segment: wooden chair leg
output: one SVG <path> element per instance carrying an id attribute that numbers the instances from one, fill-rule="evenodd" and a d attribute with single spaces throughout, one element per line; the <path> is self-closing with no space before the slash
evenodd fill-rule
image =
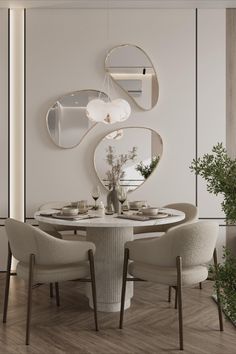
<path id="1" fill-rule="evenodd" d="M 95 330 L 98 331 L 98 326 L 97 309 L 97 304 L 96 287 L 95 275 L 94 258 L 93 251 L 91 250 L 89 250 L 88 253 L 90 268 L 91 281 L 92 291 L 93 302 L 94 314 L 95 326 Z"/>
<path id="2" fill-rule="evenodd" d="M 124 308 L 125 302 L 126 287 L 126 283 L 128 267 L 129 253 L 129 249 L 126 248 L 124 254 L 124 259 L 123 272 L 122 287 L 121 300 L 120 317 L 119 328 L 122 329 L 123 327 Z"/>
<path id="3" fill-rule="evenodd" d="M 179 308 L 178 307 L 178 290 L 176 286 L 175 288 L 175 309 Z"/>
<path id="4" fill-rule="evenodd" d="M 9 294 L 10 281 L 11 271 L 12 255 L 9 243 L 8 246 L 8 252 L 7 269 L 6 279 L 5 292 L 4 304 L 3 319 L 3 323 L 6 323 L 7 317 L 8 304 Z"/>
<path id="5" fill-rule="evenodd" d="M 59 285 L 57 281 L 55 284 L 56 301 L 56 303 L 59 308 L 60 305 L 60 300 L 59 289 Z"/>
<path id="6" fill-rule="evenodd" d="M 178 301 L 178 306 L 179 324 L 179 338 L 180 350 L 182 350 L 184 349 L 183 340 L 183 323 L 182 304 L 182 259 L 179 255 L 176 259 L 177 273 L 177 283 Z"/>
<path id="7" fill-rule="evenodd" d="M 216 285 L 217 301 L 218 313 L 219 321 L 220 331 L 222 331 L 224 330 L 223 321 L 222 310 L 220 298 L 220 290 L 217 279 L 216 278 Z M 217 252 L 215 248 L 214 251 L 213 256 L 215 269 L 216 277 L 217 278 Z"/>
<path id="8" fill-rule="evenodd" d="M 53 283 L 50 283 L 50 298 L 53 298 L 54 294 L 53 293 Z"/>
<path id="9" fill-rule="evenodd" d="M 199 282 L 199 289 L 202 290 L 202 282 Z"/>
<path id="10" fill-rule="evenodd" d="M 171 300 L 172 288 L 173 287 L 169 286 L 168 293 L 168 301 L 170 304 Z"/>
<path id="11" fill-rule="evenodd" d="M 26 345 L 29 345 L 30 333 L 31 314 L 32 306 L 32 297 L 33 283 L 34 273 L 35 255 L 33 254 L 30 255 L 29 266 L 28 287 L 28 292 L 27 309 L 27 313 L 26 332 Z"/>

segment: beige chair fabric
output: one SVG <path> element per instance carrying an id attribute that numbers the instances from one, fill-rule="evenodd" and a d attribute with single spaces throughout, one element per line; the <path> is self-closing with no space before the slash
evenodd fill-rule
<path id="1" fill-rule="evenodd" d="M 88 250 L 92 250 L 95 251 L 95 246 L 92 242 L 69 241 L 58 239 L 49 235 L 43 231 L 32 226 L 9 218 L 5 223 L 8 238 L 13 256 L 19 261 L 17 268 L 17 274 L 25 280 L 28 276 L 27 272 L 30 254 L 35 254 L 35 273 L 43 276 L 43 282 L 57 282 L 63 280 L 70 280 L 77 279 L 80 272 L 82 277 L 87 277 L 89 269 L 88 260 Z M 78 271 L 74 271 L 76 267 Z"/>
<path id="2" fill-rule="evenodd" d="M 150 240 L 139 242 L 133 241 L 126 243 L 125 247 L 129 249 L 129 258 L 133 261 L 129 268 L 130 274 L 136 277 L 147 280 L 158 282 L 172 286 L 176 286 L 176 279 L 177 275 L 176 268 L 176 257 L 181 255 L 183 262 L 183 284 L 188 285 L 195 284 L 206 279 L 208 274 L 206 264 L 211 260 L 217 239 L 219 226 L 216 223 L 207 221 L 202 221 L 180 226 L 177 228 L 171 229 L 162 237 Z"/>
<path id="3" fill-rule="evenodd" d="M 18 261 L 16 274 L 28 283 L 26 334 L 25 344 L 29 345 L 32 301 L 32 291 L 36 284 L 50 283 L 50 296 L 53 297 L 53 284 L 55 283 L 56 300 L 57 306 L 60 306 L 59 287 L 59 282 L 64 281 L 81 279 L 86 282 L 90 282 L 91 286 L 94 312 L 95 328 L 98 331 L 96 290 L 94 260 L 95 245 L 92 242 L 68 241 L 56 238 L 43 231 L 32 226 L 13 219 L 7 219 L 5 225 L 9 243 L 7 268 L 5 294 L 3 316 L 3 323 L 6 323 L 7 317 L 9 291 L 10 285 L 12 254 Z"/>
<path id="4" fill-rule="evenodd" d="M 55 237 L 67 240 L 85 240 L 86 236 L 86 228 L 82 227 L 75 229 L 74 227 L 58 225 L 48 224 L 50 223 L 39 222 L 39 228 L 42 230 Z M 39 211 L 42 211 L 50 209 L 60 209 L 64 206 L 69 205 L 72 203 L 69 201 L 57 201 L 53 202 L 49 202 L 44 204 L 39 207 Z M 76 231 L 76 233 L 72 232 Z"/>
<path id="5" fill-rule="evenodd" d="M 123 274 L 120 319 L 119 329 L 123 328 L 124 309 L 126 288 L 127 281 L 145 280 L 155 282 L 169 286 L 169 303 L 171 300 L 171 288 L 173 287 L 176 292 L 176 308 L 178 308 L 179 330 L 179 344 L 180 350 L 184 350 L 182 290 L 183 286 L 190 286 L 204 281 L 208 275 L 208 271 L 207 264 L 214 255 L 214 265 L 217 266 L 217 256 L 215 248 L 219 230 L 217 223 L 208 221 L 196 221 L 180 226 L 172 228 L 163 236 L 159 238 L 140 242 L 133 241 L 125 243 L 125 252 Z M 217 303 L 220 329 L 223 332 L 223 322 L 220 298 L 220 290 L 216 284 Z"/>
<path id="6" fill-rule="evenodd" d="M 143 226 L 137 227 L 134 228 L 134 234 L 149 233 L 156 233 L 165 232 L 169 229 L 176 226 L 187 223 L 194 222 L 198 220 L 198 208 L 194 205 L 190 203 L 176 203 L 172 204 L 169 204 L 164 206 L 163 208 L 175 209 L 181 211 L 185 213 L 185 219 L 176 223 L 175 223 L 168 225 L 159 225 L 147 227 Z"/>

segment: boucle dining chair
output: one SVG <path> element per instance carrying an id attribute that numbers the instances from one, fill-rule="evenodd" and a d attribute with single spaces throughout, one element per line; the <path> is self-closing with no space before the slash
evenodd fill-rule
<path id="1" fill-rule="evenodd" d="M 39 228 L 42 230 L 55 237 L 64 239 L 69 240 L 85 240 L 86 236 L 86 232 L 85 234 L 86 228 L 82 227 L 75 229 L 74 227 L 59 225 L 55 225 L 47 223 L 41 222 L 39 222 Z M 51 209 L 59 210 L 64 206 L 70 205 L 72 203 L 68 201 L 55 201 L 53 202 L 49 202 L 44 204 L 40 206 L 38 210 L 42 212 L 46 210 Z M 77 230 L 84 232 L 82 233 L 78 233 Z"/>
<path id="2" fill-rule="evenodd" d="M 46 283 L 54 283 L 58 286 L 58 282 L 73 280 L 79 280 L 87 282 L 91 282 L 94 313 L 95 327 L 98 331 L 97 312 L 96 287 L 95 280 L 94 260 L 95 246 L 93 243 L 84 241 L 68 241 L 55 238 L 40 230 L 32 226 L 13 219 L 7 219 L 5 223 L 6 231 L 9 243 L 9 247 L 5 293 L 3 323 L 7 321 L 7 315 L 11 269 L 12 254 L 18 262 L 16 271 L 16 275 L 28 283 L 27 317 L 26 332 L 26 344 L 29 345 L 32 301 L 32 290 L 37 286 Z M 57 299 L 57 304 L 59 307 L 59 296 L 58 287 L 56 287 Z"/>
<path id="3" fill-rule="evenodd" d="M 198 208 L 194 205 L 190 203 L 172 203 L 174 204 L 169 204 L 162 207 L 164 208 L 173 209 L 181 211 L 185 213 L 185 219 L 182 220 L 178 222 L 167 225 L 157 225 L 145 227 L 145 226 L 134 227 L 134 235 L 144 233 L 165 232 L 172 227 L 187 223 L 194 222 L 198 220 Z"/>
<path id="4" fill-rule="evenodd" d="M 183 324 L 182 301 L 182 288 L 185 286 L 190 286 L 206 280 L 208 276 L 208 268 L 206 264 L 210 261 L 214 254 L 215 267 L 217 263 L 217 259 L 215 247 L 218 234 L 219 227 L 216 222 L 204 221 L 200 221 L 171 229 L 163 236 L 156 239 L 140 242 L 130 241 L 125 244 L 125 253 L 123 273 L 120 319 L 119 327 L 123 328 L 123 321 L 126 285 L 127 281 L 145 280 L 176 287 L 178 295 L 179 333 L 179 338 L 180 350 L 183 350 L 184 345 L 183 338 Z M 219 289 L 217 289 L 217 299 L 220 330 L 223 331 L 223 322 L 219 294 Z M 131 278 L 128 273 L 132 276 Z"/>
<path id="5" fill-rule="evenodd" d="M 171 227 L 175 227 L 181 225 L 190 223 L 195 222 L 198 220 L 199 213 L 198 212 L 198 207 L 193 204 L 189 203 L 171 203 L 173 204 L 168 204 L 163 207 L 166 208 L 173 209 L 181 211 L 185 213 L 185 219 L 174 224 L 165 226 L 165 232 L 167 232 Z M 171 302 L 171 292 L 172 288 L 170 285 L 168 295 L 168 301 Z M 177 292 L 175 292 L 175 308 L 177 308 Z M 202 282 L 199 283 L 199 288 L 202 289 Z"/>
<path id="6" fill-rule="evenodd" d="M 175 223 L 167 225 L 163 225 L 147 227 L 143 226 L 134 228 L 134 234 L 160 232 L 166 232 L 171 228 L 184 224 L 195 222 L 198 220 L 198 207 L 190 203 L 171 203 L 173 204 L 168 204 L 163 207 L 164 208 L 172 209 L 181 211 L 185 213 L 185 219 Z M 171 302 L 172 289 L 171 285 L 169 288 L 168 295 L 168 302 Z M 146 238 L 146 239 L 150 239 L 162 236 L 163 235 L 157 234 L 157 235 L 150 237 Z M 177 291 L 175 294 L 175 308 L 177 308 Z M 141 241 L 145 240 L 145 238 L 140 238 L 136 241 Z M 202 289 L 202 284 L 200 281 L 199 286 L 199 288 Z"/>
<path id="7" fill-rule="evenodd" d="M 39 228 L 43 231 L 49 234 L 54 237 L 61 239 L 70 240 L 75 240 L 84 241 L 86 238 L 86 229 L 81 227 L 76 229 L 74 227 L 52 224 L 43 222 L 39 222 Z M 58 210 L 58 211 L 63 207 L 71 204 L 71 202 L 69 201 L 52 201 L 41 205 L 38 210 L 42 212 L 49 209 Z M 50 283 L 50 295 L 51 299 L 54 296 L 53 285 L 54 284 Z M 57 287 L 58 287 L 55 283 L 56 292 L 57 294 Z M 83 232 L 84 233 L 79 232 L 78 234 L 78 230 Z"/>

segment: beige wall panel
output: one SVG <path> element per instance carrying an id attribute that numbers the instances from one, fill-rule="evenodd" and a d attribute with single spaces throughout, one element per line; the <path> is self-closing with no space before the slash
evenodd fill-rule
<path id="1" fill-rule="evenodd" d="M 8 13 L 7 9 L 0 9 L 0 217 L 7 217 L 8 211 Z"/>
<path id="2" fill-rule="evenodd" d="M 125 43 L 135 44 L 143 48 L 150 57 L 157 71 L 160 87 L 160 97 L 157 106 L 149 112 L 140 111 L 131 100 L 132 116 L 122 125 L 145 126 L 153 128 L 162 136 L 164 144 L 164 152 L 159 168 L 143 186 L 133 193 L 130 199 L 146 199 L 152 204 L 163 204 L 176 201 L 194 202 L 194 177 L 190 172 L 188 167 L 194 155 L 195 143 L 194 137 L 195 111 L 195 10 L 110 10 L 109 33 L 107 33 L 107 10 L 27 10 L 27 183 L 27 217 L 31 216 L 41 203 L 51 200 L 73 200 L 89 198 L 92 186 L 99 183 L 93 168 L 93 153 L 97 143 L 103 134 L 121 125 L 107 126 L 100 124 L 93 129 L 79 146 L 71 150 L 64 150 L 56 147 L 50 139 L 46 129 L 45 118 L 48 109 L 57 97 L 74 90 L 93 88 L 101 89 L 104 76 L 104 62 L 106 51 L 114 46 Z M 118 88 L 112 97 L 118 95 L 129 100 Z"/>
<path id="3" fill-rule="evenodd" d="M 227 118 L 226 123 L 226 143 L 228 152 L 232 158 L 236 158 L 236 108 L 235 104 L 236 100 L 236 9 L 227 9 L 226 12 L 226 77 L 226 98 L 227 96 L 226 105 Z M 233 252 L 236 256 L 236 226 L 231 226 L 227 228 L 227 240 L 226 244 Z"/>
<path id="4" fill-rule="evenodd" d="M 7 9 L 0 9 L 0 218 L 1 218 L 6 218 L 8 214 L 8 13 Z M 3 227 L 0 227 L 0 271 L 5 270 L 6 265 L 7 249 L 7 242 L 4 229 Z M 1 219 L 1 225 L 5 220 Z"/>
<path id="5" fill-rule="evenodd" d="M 198 11 L 198 157 L 206 153 L 211 152 L 212 146 L 220 142 L 226 143 L 226 51 L 226 35 L 225 10 L 204 10 L 202 9 Z M 220 204 L 223 198 L 214 196 L 207 192 L 205 182 L 200 178 L 198 178 L 198 203 L 201 217 L 208 217 L 219 218 L 224 217 Z"/>

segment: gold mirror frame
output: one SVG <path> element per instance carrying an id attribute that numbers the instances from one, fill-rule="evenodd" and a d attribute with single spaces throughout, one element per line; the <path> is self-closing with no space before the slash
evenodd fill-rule
<path id="1" fill-rule="evenodd" d="M 105 59 L 105 64 L 104 68 L 105 70 L 109 75 L 115 84 L 123 90 L 133 101 L 139 108 L 145 111 L 149 111 L 155 107 L 158 101 L 159 97 L 159 84 L 156 70 L 150 58 L 147 54 L 143 49 L 136 45 L 128 44 L 121 44 L 123 45 L 116 46 L 111 49 L 108 53 Z M 128 93 L 129 92 L 116 81 L 113 77 L 110 71 L 109 70 L 108 61 L 112 54 L 113 53 L 120 48 L 124 48 L 122 47 L 131 47 L 136 48 L 142 52 L 149 61 L 153 70 L 155 76 L 156 84 L 156 96 L 154 100 L 152 98 L 152 105 L 150 108 L 146 108 L 142 107 L 132 95 Z"/>
<path id="2" fill-rule="evenodd" d="M 160 155 L 159 153 L 160 158 L 158 164 L 151 173 L 140 185 L 136 186 L 136 188 L 128 191 L 130 193 L 137 190 L 137 189 L 141 187 L 156 170 L 158 167 L 163 154 L 163 142 L 162 138 L 158 132 L 153 129 L 148 127 L 136 126 L 123 126 L 125 127 L 120 127 L 111 131 L 107 132 L 106 133 L 98 142 L 95 148 L 94 153 L 94 158 L 93 160 L 94 164 L 94 168 L 97 176 L 100 182 L 107 191 L 109 191 L 109 188 L 103 183 L 105 182 L 101 179 L 96 166 L 97 166 L 96 161 L 96 152 L 98 147 L 101 143 L 107 136 L 117 132 L 120 134 L 114 134 L 115 137 L 119 136 L 117 139 L 118 141 L 119 139 L 121 130 L 122 131 L 128 129 L 138 129 L 149 130 L 150 132 L 155 134 L 158 138 L 160 143 L 161 148 Z"/>

